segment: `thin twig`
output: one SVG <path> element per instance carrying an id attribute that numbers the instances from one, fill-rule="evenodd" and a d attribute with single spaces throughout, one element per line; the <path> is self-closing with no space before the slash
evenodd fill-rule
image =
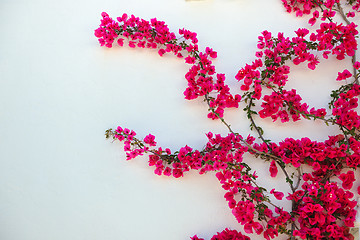
<path id="1" fill-rule="evenodd" d="M 268 149 L 270 149 L 269 145 L 268 144 L 263 137 L 263 136 L 255 122 L 253 118 L 251 113 L 251 109 L 253 98 L 250 98 L 250 100 L 248 106 L 249 110 L 249 114 L 248 115 L 253 127 L 255 128 L 261 140 L 266 144 Z"/>

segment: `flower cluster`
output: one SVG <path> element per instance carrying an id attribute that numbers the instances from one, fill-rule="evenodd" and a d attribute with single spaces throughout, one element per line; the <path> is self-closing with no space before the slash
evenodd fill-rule
<path id="1" fill-rule="evenodd" d="M 288 198 L 294 201 L 297 205 L 297 209 L 294 214 L 298 215 L 298 220 L 300 224 L 299 230 L 294 231 L 294 235 L 302 238 L 303 239 L 322 239 L 326 236 L 326 239 L 353 239 L 349 231 L 349 227 L 353 227 L 356 213 L 355 207 L 357 202 L 349 199 L 353 198 L 353 193 L 352 193 L 341 188 L 335 183 L 328 182 L 324 183 L 318 181 L 310 175 L 305 175 L 304 178 L 305 182 L 302 186 L 303 190 L 299 190 Z M 339 217 L 343 218 L 344 225 L 339 225 L 337 222 Z"/>
<path id="2" fill-rule="evenodd" d="M 229 134 L 225 137 L 208 133 L 208 143 L 203 151 L 194 150 L 187 146 L 172 154 L 169 149 L 156 148 L 154 136 L 150 134 L 141 141 L 137 139 L 134 131 L 118 127 L 113 133 L 113 137 L 124 142 L 124 149 L 129 159 L 142 155 L 145 151 L 150 153 L 149 158 L 149 166 L 155 166 L 155 174 L 178 178 L 191 169 L 198 170 L 200 174 L 211 171 L 217 171 L 216 176 L 226 192 L 224 196 L 233 214 L 240 224 L 244 225 L 244 232 L 262 234 L 266 240 L 278 236 L 280 229 L 285 229 L 291 218 L 290 214 L 277 206 L 274 213 L 267 204 L 269 200 L 266 190 L 256 184 L 257 174 L 250 172 L 249 166 L 243 161 L 244 153 L 258 154 L 260 148 L 265 151 L 264 146 L 254 143 L 254 139 L 250 137 L 244 140 L 240 135 Z M 355 212 L 356 201 L 352 200 L 353 194 L 343 189 L 350 189 L 355 181 L 353 170 L 339 175 L 343 167 L 350 166 L 355 168 L 360 166 L 360 142 L 352 139 L 352 148 L 358 151 L 351 155 L 346 154 L 346 146 L 340 144 L 344 139 L 341 135 L 331 137 L 324 143 L 313 141 L 307 138 L 296 140 L 289 138 L 278 144 L 272 143 L 271 152 L 280 158 L 271 162 L 269 170 L 271 176 L 276 177 L 278 171 L 277 166 L 282 167 L 282 163 L 276 162 L 281 160 L 284 164 L 299 167 L 303 164 L 311 165 L 314 170 L 311 174 L 304 174 L 302 178 L 303 182 L 301 189 L 289 194 L 286 199 L 294 202 L 293 215 L 297 216 L 297 220 L 301 226 L 301 230 L 294 231 L 295 236 L 311 236 L 315 232 L 320 236 L 338 236 L 341 232 L 342 236 L 349 236 L 348 227 L 352 226 L 355 219 Z M 337 174 L 342 182 L 342 189 L 336 184 L 329 182 L 322 183 L 329 173 Z M 284 193 L 272 189 L 269 193 L 279 200 L 284 197 Z M 334 215 L 338 218 L 343 218 L 347 226 L 342 226 L 337 223 Z M 255 219 L 267 219 L 265 227 Z M 314 225 L 315 221 L 319 221 L 318 225 Z M 317 202 L 322 202 L 321 208 Z"/>
<path id="3" fill-rule="evenodd" d="M 289 115 L 291 116 L 293 121 L 300 120 L 300 113 L 308 114 L 309 113 L 308 109 L 308 105 L 305 103 L 301 103 L 301 98 L 296 92 L 293 88 L 291 91 L 283 90 L 282 93 L 274 92 L 270 95 L 265 95 L 263 99 L 262 108 L 259 112 L 259 116 L 262 118 L 271 117 L 275 122 L 279 117 L 281 120 L 281 122 L 289 122 Z M 324 114 L 319 111 L 316 111 L 315 115 L 323 116 Z"/>
<path id="4" fill-rule="evenodd" d="M 207 47 L 204 52 L 199 51 L 197 34 L 185 29 L 179 29 L 179 36 L 177 39 L 174 32 L 170 32 L 168 27 L 165 23 L 154 18 L 150 22 L 131 15 L 124 14 L 116 19 L 116 21 L 109 17 L 107 13 L 103 12 L 100 26 L 95 31 L 95 35 L 99 40 L 101 46 L 112 47 L 116 38 L 119 46 L 123 46 L 125 38 L 127 39 L 129 47 L 133 48 L 137 47 L 144 48 L 159 48 L 158 53 L 161 56 L 167 53 L 171 53 L 180 58 L 183 58 L 186 63 L 191 65 L 185 77 L 188 82 L 188 86 L 184 92 L 185 98 L 189 100 L 195 99 L 204 95 L 211 106 L 212 111 L 209 115 L 209 118 L 215 119 L 219 116 L 223 116 L 224 109 L 227 108 L 237 107 L 242 97 L 238 94 L 234 95 L 230 94 L 230 89 L 225 83 L 225 74 L 216 74 L 212 59 L 217 58 L 217 53 L 212 48 Z"/>
<path id="5" fill-rule="evenodd" d="M 328 23 L 322 23 L 319 29 L 317 29 L 317 33 L 311 34 L 310 40 L 317 43 L 317 50 L 324 51 L 324 58 L 327 58 L 327 54 L 331 51 L 335 55 L 337 59 L 341 60 L 345 58 L 345 56 L 354 56 L 355 52 L 357 49 L 357 42 L 355 36 L 359 33 L 356 29 L 357 25 L 353 22 L 345 26 L 341 24 L 337 24 L 333 22 Z"/>
<path id="6" fill-rule="evenodd" d="M 226 228 L 226 229 L 221 232 L 219 232 L 210 239 L 213 240 L 250 240 L 250 238 L 242 234 L 242 233 L 235 230 L 230 230 Z M 191 237 L 191 240 L 204 240 L 203 238 L 199 238 L 196 234 L 195 236 Z"/>
<path id="7" fill-rule="evenodd" d="M 293 11 L 298 16 L 308 15 L 312 13 L 313 17 L 308 22 L 313 25 L 320 16 L 321 20 L 330 19 L 336 15 L 336 10 L 343 10 L 340 6 L 340 0 L 324 0 L 326 1 L 320 0 L 281 0 L 284 6 L 289 13 Z M 347 0 L 346 3 L 352 6 L 352 11 L 350 11 L 345 15 L 348 17 L 354 17 L 355 15 L 354 11 L 360 12 L 360 0 Z M 317 6 L 321 8 L 321 15 L 317 9 L 316 11 Z"/>
<path id="8" fill-rule="evenodd" d="M 235 78 L 239 81 L 242 81 L 241 90 L 250 92 L 249 96 L 259 100 L 262 95 L 262 87 L 273 89 L 275 91 L 270 95 L 264 96 L 264 101 L 263 106 L 265 109 L 260 113 L 264 117 L 271 116 L 275 121 L 278 117 L 286 122 L 289 116 L 285 111 L 277 112 L 284 104 L 291 108 L 293 120 L 299 120 L 297 112 L 308 113 L 306 104 L 296 107 L 301 99 L 301 97 L 295 93 L 295 90 L 287 91 L 282 89 L 286 84 L 290 70 L 290 66 L 286 64 L 290 59 L 295 66 L 306 61 L 309 69 L 314 70 L 319 62 L 320 57 L 311 52 L 315 51 L 322 52 L 322 57 L 327 59 L 329 54 L 334 54 L 340 61 L 347 56 L 354 56 L 357 46 L 356 37 L 358 32 L 354 23 L 344 26 L 331 22 L 329 23 L 322 23 L 316 34 L 312 33 L 307 41 L 304 37 L 309 34 L 309 30 L 300 28 L 296 31 L 297 37 L 290 39 L 289 37 L 285 38 L 283 33 L 279 33 L 276 37 L 272 37 L 271 33 L 267 31 L 262 32 L 257 46 L 260 51 L 256 52 L 257 60 L 241 69 L 240 69 Z M 339 74 L 337 80 L 342 80 L 353 76 L 347 69 L 343 73 Z"/>
<path id="9" fill-rule="evenodd" d="M 207 141 L 203 150 L 196 150 L 186 145 L 173 153 L 170 149 L 157 146 L 154 135 L 150 134 L 141 139 L 133 130 L 120 127 L 106 131 L 106 136 L 123 143 L 127 161 L 145 153 L 149 157 L 148 164 L 154 168 L 154 174 L 178 178 L 183 177 L 186 172 L 193 170 L 203 174 L 213 171 L 225 192 L 224 197 L 235 218 L 243 227 L 245 233 L 261 235 L 268 240 L 284 234 L 291 239 L 353 239 L 348 228 L 354 226 L 356 211 L 353 188 L 357 187 L 360 195 L 360 186 L 356 186 L 356 176 L 354 172 L 360 167 L 360 117 L 357 111 L 360 92 L 360 62 L 356 61 L 358 31 L 355 23 L 350 21 L 360 10 L 360 0 L 281 0 L 288 12 L 295 11 L 297 16 L 312 15 L 309 21 L 310 25 L 318 24 L 312 34 L 307 28 L 296 29 L 294 38 L 285 37 L 283 33 L 274 34 L 264 30 L 258 38 L 256 59 L 239 70 L 235 78 L 239 81 L 242 95 L 230 93 L 230 88 L 225 82 L 225 75 L 216 71 L 213 61 L 217 58 L 217 52 L 207 46 L 203 52 L 199 50 L 197 34 L 185 29 L 180 29 L 177 34 L 171 32 L 165 23 L 154 18 L 149 21 L 125 14 L 114 20 L 106 13 L 102 13 L 101 23 L 95 34 L 102 46 L 112 47 L 115 42 L 122 47 L 126 41 L 131 48 L 143 48 L 156 49 L 160 56 L 172 54 L 191 66 L 185 75 L 188 85 L 184 92 L 185 98 L 190 100 L 202 97 L 209 108 L 208 118 L 220 119 L 230 132 L 225 136 L 210 132 L 206 134 Z M 338 60 L 351 59 L 353 66 L 352 70 L 345 69 L 337 74 L 336 80 L 344 85 L 331 92 L 328 110 L 324 107 L 319 109 L 311 108 L 302 99 L 295 89 L 286 89 L 292 65 L 305 64 L 313 71 L 321 60 L 329 59 L 329 55 L 333 55 Z M 270 118 L 274 121 L 288 122 L 303 119 L 323 121 L 327 125 L 331 124 L 338 127 L 338 132 L 323 141 L 314 141 L 306 137 L 299 139 L 287 138 L 279 142 L 264 139 L 264 130 L 255 122 L 256 113 L 262 118 Z M 290 192 L 282 192 L 275 188 L 269 189 L 259 185 L 257 173 L 247 164 L 247 160 L 255 158 L 265 161 L 269 167 L 269 176 L 275 178 L 279 173 L 284 174 Z M 224 118 L 223 112 L 227 108 L 239 108 L 241 104 L 246 104 L 244 110 L 250 122 L 251 129 L 257 132 L 258 138 L 250 135 L 245 137 L 231 128 Z M 211 239 L 251 239 L 236 230 L 227 229 L 214 235 Z M 288 200 L 291 204 L 291 211 L 284 210 L 277 202 Z M 345 13 L 342 7 L 344 2 L 350 6 L 351 10 Z M 345 23 L 334 22 L 336 13 Z M 190 239 L 197 240 L 203 239 L 195 235 Z M 260 107 L 258 113 L 252 109 L 256 106 Z"/>
<path id="10" fill-rule="evenodd" d="M 359 129 L 360 127 L 360 117 L 358 113 L 354 110 L 358 107 L 358 97 L 360 94 L 360 85 L 354 84 L 351 89 L 346 92 L 340 93 L 338 98 L 335 102 L 333 106 L 332 113 L 336 118 L 336 123 L 350 130 L 353 129 Z"/>

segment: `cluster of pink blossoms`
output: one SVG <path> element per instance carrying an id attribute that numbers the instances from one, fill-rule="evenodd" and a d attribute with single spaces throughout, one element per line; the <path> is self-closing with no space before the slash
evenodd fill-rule
<path id="1" fill-rule="evenodd" d="M 339 94 L 339 98 L 335 101 L 333 111 L 332 109 L 332 113 L 336 118 L 336 123 L 350 130 L 351 129 L 359 129 L 360 127 L 360 117 L 358 113 L 354 110 L 358 107 L 358 97 L 360 94 L 360 85 L 353 85 L 352 88 L 345 93 L 341 93 Z"/>
<path id="2" fill-rule="evenodd" d="M 266 204 L 269 200 L 265 190 L 257 185 L 255 181 L 257 177 L 256 173 L 251 173 L 249 167 L 243 160 L 243 155 L 247 152 L 255 154 L 262 149 L 266 152 L 264 145 L 254 144 L 254 138 L 249 137 L 245 140 L 239 135 L 230 134 L 225 137 L 219 135 L 207 134 L 209 140 L 204 151 L 194 150 L 187 145 L 172 155 L 170 150 L 161 148 L 149 149 L 156 146 L 154 136 L 150 134 L 141 141 L 137 139 L 134 131 L 117 127 L 114 137 L 124 142 L 124 149 L 127 153 L 128 160 L 149 151 L 149 165 L 155 167 L 155 173 L 159 175 L 172 176 L 176 178 L 182 177 L 183 173 L 193 169 L 203 173 L 210 171 L 217 171 L 216 176 L 226 192 L 224 196 L 232 212 L 239 223 L 243 225 L 245 233 L 253 233 L 262 234 L 266 240 L 278 236 L 280 229 L 284 229 L 291 219 L 291 215 L 280 207 L 276 207 L 274 212 Z M 343 189 L 336 184 L 331 182 L 321 182 L 329 172 L 340 173 L 345 164 L 351 167 L 360 166 L 360 142 L 352 139 L 352 147 L 357 153 L 350 156 L 346 154 L 346 145 L 338 145 L 344 138 L 340 135 L 329 138 L 325 143 L 313 141 L 307 138 L 296 140 L 289 138 L 278 144 L 272 143 L 270 150 L 286 164 L 298 167 L 302 164 L 307 164 L 313 167 L 313 173 L 303 175 L 303 182 L 300 189 L 288 194 L 287 199 L 295 203 L 292 215 L 296 216 L 301 228 L 295 231 L 293 235 L 303 237 L 315 233 L 319 236 L 332 236 L 337 240 L 336 236 L 350 236 L 348 230 L 354 223 L 356 211 L 356 201 L 352 200 L 353 194 L 345 189 L 350 189 L 355 181 L 353 172 L 342 173 L 339 178 L 343 183 Z M 278 172 L 276 163 L 272 160 L 269 171 L 272 177 L 276 177 Z M 285 197 L 283 193 L 272 189 L 269 193 L 279 200 Z M 344 216 L 345 226 L 338 225 L 336 217 Z M 257 219 L 267 219 L 265 227 Z M 254 210 L 261 209 L 261 214 Z M 316 203 L 323 202 L 321 207 Z M 245 141 L 250 147 L 244 146 Z M 242 198 L 248 200 L 238 200 Z"/>
<path id="3" fill-rule="evenodd" d="M 258 113 L 262 118 L 271 117 L 274 121 L 279 118 L 284 122 L 289 121 L 289 115 L 295 121 L 299 120 L 301 115 L 305 116 L 309 114 L 308 105 L 305 103 L 300 103 L 301 98 L 294 89 L 288 91 L 283 88 L 288 80 L 288 75 L 290 72 L 290 67 L 284 63 L 291 59 L 293 64 L 297 65 L 304 62 L 308 62 L 309 69 L 314 70 L 319 62 L 319 57 L 309 51 L 317 51 L 322 52 L 322 57 L 327 59 L 329 54 L 334 54 L 340 61 L 347 56 L 354 56 L 357 46 L 356 37 L 358 32 L 354 23 L 344 26 L 331 22 L 329 23 L 322 23 L 316 34 L 312 33 L 309 40 L 304 39 L 309 33 L 309 29 L 299 29 L 296 31 L 297 37 L 291 38 L 285 38 L 283 34 L 279 33 L 277 37 L 272 37 L 271 33 L 267 31 L 262 32 L 257 46 L 260 51 L 256 52 L 257 60 L 241 69 L 237 72 L 236 79 L 242 81 L 241 90 L 250 92 L 251 97 L 259 100 L 262 96 L 262 88 L 266 87 L 274 90 L 272 94 L 263 96 L 262 110 Z M 327 111 L 323 108 L 318 110 L 313 109 L 311 114 L 317 117 L 324 117 Z M 339 74 L 337 80 L 342 80 L 353 76 L 347 69 L 343 72 Z M 359 61 L 354 64 L 359 64 Z"/>
<path id="4" fill-rule="evenodd" d="M 161 56 L 167 53 L 171 53 L 180 58 L 184 58 L 185 62 L 191 66 L 185 77 L 188 82 L 188 86 L 184 92 L 185 98 L 189 100 L 195 99 L 202 96 L 206 97 L 213 111 L 209 113 L 208 118 L 217 119 L 219 115 L 222 117 L 225 108 L 237 107 L 242 97 L 238 94 L 234 95 L 230 94 L 230 89 L 225 83 L 225 74 L 216 74 L 215 68 L 211 59 L 217 58 L 217 53 L 211 48 L 207 47 L 203 53 L 199 51 L 197 43 L 198 43 L 197 34 L 185 29 L 179 29 L 179 38 L 176 38 L 175 33 L 169 31 L 168 27 L 163 21 L 159 21 L 154 17 L 150 22 L 131 15 L 123 14 L 122 17 L 118 17 L 116 21 L 109 17 L 107 13 L 103 12 L 100 26 L 95 31 L 95 35 L 99 40 L 101 46 L 112 47 L 115 40 L 117 39 L 117 43 L 122 47 L 124 43 L 124 39 L 127 39 L 129 47 L 133 48 L 137 47 L 144 48 L 159 48 L 158 53 Z"/>
<path id="5" fill-rule="evenodd" d="M 231 230 L 226 228 L 226 229 L 221 232 L 219 232 L 210 239 L 213 240 L 250 240 L 250 238 L 242 234 L 242 233 L 235 230 Z M 195 236 L 190 239 L 192 240 L 205 240 L 202 238 L 200 238 L 195 235 Z"/>
<path id="6" fill-rule="evenodd" d="M 262 118 L 271 117 L 275 122 L 279 117 L 281 120 L 281 122 L 289 122 L 289 114 L 294 122 L 300 120 L 300 113 L 305 114 L 309 114 L 308 107 L 307 103 L 301 103 L 302 98 L 297 94 L 295 89 L 290 90 L 292 91 L 283 90 L 282 93 L 274 92 L 270 95 L 265 95 L 263 99 L 262 108 L 259 112 L 259 116 Z M 326 110 L 322 108 L 317 110 L 312 109 L 312 113 L 318 117 L 322 117 L 326 115 Z"/>
<path id="7" fill-rule="evenodd" d="M 315 8 L 321 7 L 322 12 L 321 16 L 318 10 L 313 11 L 313 18 L 309 19 L 309 23 L 313 25 L 320 16 L 322 21 L 335 16 L 338 4 L 340 4 L 341 0 L 281 0 L 284 6 L 288 12 L 295 12 L 297 16 L 309 15 Z M 348 0 L 347 3 L 352 6 L 352 11 L 350 11 L 346 14 L 348 18 L 353 17 L 356 15 L 353 11 L 360 12 L 360 0 Z"/>
<path id="8" fill-rule="evenodd" d="M 314 26 L 317 21 L 322 21 L 312 34 L 307 28 L 301 28 L 295 31 L 296 37 L 290 38 L 281 33 L 274 37 L 269 31 L 263 31 L 258 39 L 256 59 L 238 71 L 236 78 L 241 83 L 240 89 L 244 94 L 231 94 L 229 86 L 225 84 L 225 74 L 217 73 L 212 61 L 217 57 L 217 52 L 207 46 L 203 52 L 199 51 L 197 34 L 185 29 L 180 29 L 177 37 L 164 22 L 154 18 L 149 21 L 125 14 L 115 20 L 103 12 L 101 23 L 95 34 L 102 46 L 112 47 L 114 42 L 122 47 L 126 41 L 131 49 L 135 47 L 157 49 L 160 57 L 170 52 L 190 65 L 189 70 L 185 75 L 188 85 L 184 93 L 186 99 L 190 100 L 203 97 L 209 108 L 208 118 L 221 120 L 229 130 L 229 135 L 223 136 L 209 132 L 207 136 L 208 140 L 204 149 L 200 151 L 186 146 L 174 152 L 167 148 L 158 147 L 154 136 L 150 134 L 140 140 L 134 131 L 120 127 L 115 130 L 110 129 L 106 131 L 106 136 L 123 142 L 127 160 L 146 154 L 149 156 L 149 165 L 154 167 L 157 175 L 172 176 L 176 178 L 183 177 L 185 172 L 195 170 L 202 174 L 209 172 L 216 172 L 216 176 L 225 192 L 224 197 L 235 218 L 243 227 L 245 233 L 261 235 L 268 240 L 285 233 L 291 239 L 336 239 L 353 240 L 349 228 L 354 226 L 356 202 L 351 188 L 356 187 L 360 195 L 360 186 L 354 186 L 356 179 L 354 171 L 360 167 L 360 117 L 356 110 L 360 93 L 360 62 L 356 61 L 357 41 L 358 33 L 356 24 L 349 21 L 360 9 L 360 0 L 345 0 L 352 10 L 344 13 L 341 0 L 281 0 L 288 12 L 295 11 L 297 16 L 312 14 L 309 23 Z M 345 82 L 343 86 L 332 92 L 328 110 L 311 108 L 302 99 L 295 89 L 286 90 L 292 64 L 306 63 L 309 69 L 314 70 L 321 59 L 327 59 L 330 54 L 340 60 L 351 58 L 353 65 L 352 73 L 346 69 L 338 74 L 336 80 Z M 256 113 L 262 118 L 270 117 L 275 121 L 279 118 L 281 122 L 296 121 L 302 119 L 317 119 L 325 123 L 338 126 L 340 132 L 328 137 L 324 142 L 313 141 L 306 137 L 299 139 L 288 138 L 277 143 L 264 139 L 262 129 L 253 118 Z M 258 176 L 246 162 L 246 158 L 259 158 L 269 163 L 269 176 L 276 177 L 281 171 L 285 176 L 291 190 L 286 193 L 273 188 L 268 190 L 257 183 Z M 258 140 L 252 136 L 244 138 L 233 130 L 223 117 L 223 113 L 226 108 L 238 108 L 241 100 L 247 105 L 244 109 L 251 123 L 250 127 L 258 132 Z M 251 239 L 236 230 L 226 229 L 214 235 L 211 240 Z M 290 201 L 292 205 L 291 211 L 286 211 L 281 207 L 274 203 L 273 199 Z M 345 24 L 335 22 L 333 18 L 337 13 L 344 19 Z M 260 102 L 261 109 L 258 113 L 251 109 Z M 303 172 L 303 166 L 310 166 L 311 171 Z M 264 89 L 270 90 L 271 94 L 263 95 Z M 191 240 L 201 240 L 196 234 Z"/>
<path id="9" fill-rule="evenodd" d="M 303 176 L 305 182 L 302 186 L 302 190 L 298 190 L 292 195 L 288 197 L 289 200 L 293 200 L 297 206 L 296 212 L 300 226 L 299 230 L 294 231 L 294 235 L 305 239 L 309 236 L 311 236 L 315 239 L 321 239 L 325 236 L 329 239 L 352 239 L 352 237 L 348 231 L 349 227 L 353 227 L 357 210 L 354 209 L 357 203 L 356 201 L 352 200 L 354 194 L 341 188 L 335 183 L 328 182 L 323 183 L 309 174 Z M 339 216 L 343 216 L 343 221 L 344 225 L 339 225 L 338 222 Z"/>

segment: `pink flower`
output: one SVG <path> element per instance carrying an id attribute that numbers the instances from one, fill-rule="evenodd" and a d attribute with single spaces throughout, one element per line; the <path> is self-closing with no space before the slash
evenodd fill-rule
<path id="1" fill-rule="evenodd" d="M 195 57 L 188 56 L 185 58 L 185 62 L 189 64 L 191 64 L 195 63 L 195 59 L 196 61 Z"/>
<path id="2" fill-rule="evenodd" d="M 345 174 L 346 173 L 342 173 L 339 177 L 339 178 L 343 183 L 342 182 L 342 187 L 345 189 L 351 189 L 353 185 L 353 182 L 356 180 L 354 176 L 354 172 L 353 171 L 349 171 Z"/>
<path id="3" fill-rule="evenodd" d="M 274 190 L 276 189 L 273 189 L 269 192 L 274 195 L 276 199 L 281 200 L 282 200 L 283 196 L 284 198 L 284 193 L 277 191 Z"/>
<path id="4" fill-rule="evenodd" d="M 355 17 L 355 12 L 349 11 L 351 12 L 348 12 L 346 16 L 349 18 L 351 18 Z"/>
<path id="5" fill-rule="evenodd" d="M 162 168 L 156 168 L 154 172 L 156 174 L 160 176 L 162 173 Z"/>
<path id="6" fill-rule="evenodd" d="M 259 52 L 256 52 L 255 56 L 259 58 L 261 58 L 263 56 L 263 52 L 261 51 L 257 51 Z"/>
<path id="7" fill-rule="evenodd" d="M 151 146 L 156 146 L 156 142 L 153 140 L 155 140 L 155 136 L 150 134 L 146 136 L 143 141 Z"/>
<path id="8" fill-rule="evenodd" d="M 205 239 L 197 237 L 197 235 L 195 235 L 189 239 L 194 240 L 205 240 Z"/>
<path id="9" fill-rule="evenodd" d="M 183 171 L 180 169 L 173 169 L 173 176 L 176 178 L 183 177 Z"/>
<path id="10" fill-rule="evenodd" d="M 309 32 L 309 30 L 305 28 L 300 28 L 296 31 L 294 32 L 298 35 L 297 36 L 302 38 L 306 36 Z"/>
<path id="11" fill-rule="evenodd" d="M 316 22 L 316 18 L 312 17 L 314 18 L 310 18 L 309 21 L 309 23 L 312 27 Z"/>
<path id="12" fill-rule="evenodd" d="M 343 72 L 339 72 L 338 75 L 337 79 L 335 80 L 340 81 L 351 77 L 352 75 L 346 68 Z"/>
<path id="13" fill-rule="evenodd" d="M 118 17 L 117 19 L 119 22 L 123 22 L 124 21 L 125 22 L 127 20 L 128 16 L 126 13 L 123 13 L 122 17 Z"/>
<path id="14" fill-rule="evenodd" d="M 123 46 L 124 42 L 124 39 L 120 38 L 117 40 L 118 45 Z"/>
<path id="15" fill-rule="evenodd" d="M 171 173 L 171 168 L 167 167 L 166 167 L 163 173 L 165 176 L 171 176 L 172 172 Z"/>
<path id="16" fill-rule="evenodd" d="M 213 51 L 213 49 L 208 47 L 207 47 L 205 51 L 207 55 L 208 54 L 211 58 L 216 58 L 217 56 L 217 52 Z"/>
<path id="17" fill-rule="evenodd" d="M 244 226 L 244 230 L 245 232 L 251 234 L 249 233 L 253 233 L 253 228 L 255 231 L 258 235 L 262 233 L 263 232 L 263 228 L 261 224 L 257 222 L 251 221 L 247 223 Z"/>
<path id="18" fill-rule="evenodd" d="M 231 230 L 227 228 L 221 232 L 219 232 L 210 239 L 213 240 L 250 240 L 250 238 L 249 237 L 244 235 L 236 230 Z M 204 240 L 202 239 L 191 239 L 194 240 Z"/>
<path id="19" fill-rule="evenodd" d="M 160 49 L 158 52 L 159 55 L 162 56 L 164 55 L 166 51 L 164 49 Z"/>
<path id="20" fill-rule="evenodd" d="M 102 12 L 101 15 L 103 18 L 108 17 L 110 16 L 105 12 Z"/>
<path id="21" fill-rule="evenodd" d="M 355 69 L 359 70 L 360 68 L 360 62 L 358 61 L 356 61 L 353 66 Z"/>
<path id="22" fill-rule="evenodd" d="M 278 171 L 275 161 L 273 160 L 270 165 L 269 172 L 270 170 L 271 177 L 276 177 L 278 172 Z"/>
<path id="23" fill-rule="evenodd" d="M 136 45 L 134 41 L 129 41 L 129 45 L 128 43 L 129 47 L 134 48 L 136 47 Z"/>

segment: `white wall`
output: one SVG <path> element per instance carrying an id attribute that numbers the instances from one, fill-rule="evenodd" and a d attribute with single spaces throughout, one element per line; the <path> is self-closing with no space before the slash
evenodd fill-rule
<path id="1" fill-rule="evenodd" d="M 184 240 L 195 234 L 207 238 L 227 227 L 241 229 L 232 215 L 223 197 L 224 193 L 213 174 L 201 176 L 193 172 L 178 180 L 154 175 L 152 168 L 147 167 L 145 158 L 139 158 L 127 163 L 120 144 L 106 141 L 103 134 L 106 129 L 120 125 L 133 129 L 141 136 L 151 133 L 155 135 L 159 144 L 175 150 L 186 144 L 196 148 L 202 148 L 206 141 L 205 132 L 227 133 L 224 126 L 206 118 L 207 108 L 201 101 L 185 101 L 182 94 L 186 85 L 184 77 L 188 67 L 175 57 L 159 57 L 155 51 L 139 49 L 119 48 L 107 49 L 99 47 L 92 31 L 99 25 L 101 11 L 107 11 L 113 18 L 125 12 L 147 19 L 154 17 L 166 21 L 173 31 L 183 27 L 198 33 L 200 44 L 204 49 L 207 45 L 218 51 L 217 70 L 227 74 L 231 86 L 238 86 L 233 79 L 238 69 L 254 59 L 257 37 L 262 30 L 281 31 L 291 36 L 296 28 L 307 26 L 306 21 L 286 13 L 279 0 L 206 0 L 198 2 L 188 2 L 184 0 L 106 0 L 50 1 L 0 0 L 0 239 L 7 240 L 119 239 L 123 240 L 144 239 L 150 240 L 161 239 Z M 316 107 L 324 106 L 329 99 L 329 90 L 337 86 L 334 80 L 338 72 L 349 66 L 348 62 L 335 62 L 322 63 L 314 73 L 302 66 L 294 68 L 292 86 L 296 87 L 303 97 Z M 323 140 L 337 129 L 324 127 L 321 123 L 308 122 L 280 125 L 265 121 L 267 135 L 278 141 L 288 136 L 297 137 L 309 136 L 313 139 Z M 246 135 L 250 132 L 245 118 L 240 111 L 227 111 L 226 116 L 236 130 Z M 269 178 L 266 164 L 256 164 L 257 171 Z M 286 186 L 278 185 L 278 179 L 262 179 L 286 192 Z"/>

